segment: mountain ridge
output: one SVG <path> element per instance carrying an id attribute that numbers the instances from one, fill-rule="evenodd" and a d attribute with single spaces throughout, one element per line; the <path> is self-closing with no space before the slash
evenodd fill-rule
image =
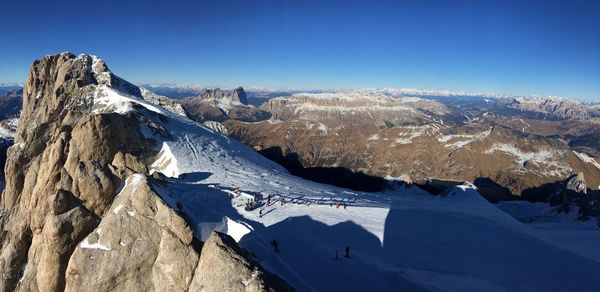
<path id="1" fill-rule="evenodd" d="M 214 131 L 177 113 L 177 107 L 158 97 L 146 100 L 142 90 L 113 75 L 105 64 L 87 55 L 59 54 L 34 62 L 25 88 L 23 111 L 13 146 L 8 149 L 6 188 L 0 200 L 0 270 L 4 279 L 0 291 L 58 291 L 165 290 L 186 291 L 195 289 L 263 291 L 310 290 L 412 290 L 475 289 L 508 290 L 515 287 L 559 291 L 572 287 L 588 290 L 600 285 L 600 263 L 539 238 L 526 226 L 484 200 L 471 183 L 459 183 L 440 196 L 434 196 L 413 185 L 405 184 L 377 193 L 359 192 L 304 180 L 287 173 L 283 167 L 259 155 L 248 146 Z M 335 258 L 336 250 L 343 251 L 347 246 L 350 257 Z"/>

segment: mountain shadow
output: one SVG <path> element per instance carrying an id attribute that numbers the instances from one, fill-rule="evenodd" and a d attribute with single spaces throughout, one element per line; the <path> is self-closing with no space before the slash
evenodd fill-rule
<path id="1" fill-rule="evenodd" d="M 475 196 L 475 191 L 456 194 L 457 198 L 447 197 L 432 203 L 440 208 L 415 209 L 405 206 L 402 201 L 394 201 L 386 219 L 383 248 L 386 260 L 397 264 L 398 273 L 404 272 L 423 280 L 434 279 L 430 284 L 452 283 L 452 288 L 461 291 L 480 290 L 491 291 L 495 290 L 550 291 L 582 291 L 595 290 L 600 283 L 600 263 L 579 256 L 522 232 L 513 221 L 493 212 L 502 212 L 491 206 L 481 209 L 483 215 L 469 214 L 469 210 L 459 213 L 444 209 L 444 204 L 453 204 L 470 201 L 469 196 Z M 449 287 L 434 286 L 435 290 L 445 290 Z M 473 204 L 473 207 L 488 203 Z M 565 271 L 579 271 L 573 274 Z"/>
<path id="2" fill-rule="evenodd" d="M 342 222 L 330 226 L 315 220 L 308 216 L 290 218 L 265 228 L 262 224 L 252 224 L 255 231 L 241 238 L 240 245 L 253 251 L 254 255 L 263 261 L 265 266 L 282 272 L 280 276 L 293 285 L 300 291 L 308 290 L 319 291 L 426 291 L 426 289 L 407 280 L 404 275 L 397 273 L 393 266 L 389 268 L 381 268 L 382 263 L 375 260 L 385 258 L 385 252 L 378 238 L 362 227 L 351 221 Z M 278 252 L 275 252 L 270 243 L 274 238 L 278 244 Z M 345 249 L 348 245 L 350 249 L 349 257 L 345 257 Z M 301 280 L 297 275 L 302 275 Z M 336 250 L 338 255 L 336 260 Z"/>
<path id="3" fill-rule="evenodd" d="M 288 170 L 292 174 L 310 180 L 318 182 L 346 188 L 358 191 L 372 192 L 376 192 L 384 190 L 389 186 L 389 182 L 383 178 L 366 174 L 362 172 L 356 172 L 344 167 L 305 167 L 303 166 L 297 153 L 283 153 L 281 147 L 276 146 L 257 151 L 262 155 L 271 160 L 281 165 Z"/>

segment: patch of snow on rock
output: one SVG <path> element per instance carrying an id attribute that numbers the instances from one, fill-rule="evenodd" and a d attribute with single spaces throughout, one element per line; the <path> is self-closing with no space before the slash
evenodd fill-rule
<path id="1" fill-rule="evenodd" d="M 96 114 L 108 112 L 113 112 L 121 114 L 126 113 L 133 110 L 133 103 L 140 105 L 151 111 L 163 114 L 163 112 L 157 107 L 136 97 L 119 92 L 112 88 L 105 85 L 98 85 L 93 94 L 94 105 L 95 109 L 92 113 Z"/>
<path id="2" fill-rule="evenodd" d="M 452 135 L 442 135 L 439 139 L 438 137 L 438 142 L 445 143 L 454 140 L 454 142 L 445 145 L 444 148 L 461 148 L 466 146 L 470 144 L 484 139 L 488 137 L 491 133 L 493 127 L 489 127 L 491 128 L 487 130 L 473 135 L 464 134 L 460 135 L 450 134 Z"/>
<path id="3" fill-rule="evenodd" d="M 99 242 L 93 243 L 89 243 L 88 236 L 80 243 L 79 247 L 85 249 L 95 249 L 100 250 L 109 251 L 112 250 L 108 247 L 104 245 Z M 102 229 L 97 229 L 96 232 L 99 236 L 101 230 Z"/>
<path id="4" fill-rule="evenodd" d="M 173 154 L 168 144 L 164 142 L 161 149 L 159 152 L 159 156 L 157 160 L 151 164 L 151 173 L 157 171 L 169 177 L 173 177 L 177 178 L 180 174 L 179 170 L 177 166 L 177 160 Z"/>
<path id="5" fill-rule="evenodd" d="M 586 163 L 590 163 L 593 164 L 596 168 L 600 169 L 600 163 L 599 163 L 592 157 L 584 153 L 573 151 L 574 154 L 581 160 Z"/>

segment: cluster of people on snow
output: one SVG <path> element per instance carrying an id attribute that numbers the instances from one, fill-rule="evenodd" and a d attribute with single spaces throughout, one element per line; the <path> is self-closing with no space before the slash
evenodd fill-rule
<path id="1" fill-rule="evenodd" d="M 277 199 L 273 200 L 272 194 L 267 195 L 266 202 L 263 200 L 263 196 L 259 194 L 255 194 L 253 197 L 247 198 L 244 204 L 244 210 L 249 212 L 259 208 L 259 217 L 262 217 L 265 207 L 268 207 L 278 202 L 283 206 L 287 202 L 285 196 L 279 195 Z M 314 200 L 298 198 L 291 198 L 290 202 L 294 204 L 304 205 L 309 206 L 313 203 L 322 204 L 327 204 L 331 207 L 335 206 L 338 210 L 341 206 L 343 209 L 347 209 L 351 202 L 344 200 L 339 200 L 331 198 L 328 200 L 319 199 L 321 200 Z M 241 189 L 237 188 L 228 194 L 230 199 L 234 199 L 234 197 L 242 194 Z"/>
<path id="2" fill-rule="evenodd" d="M 262 206 L 259 210 L 259 217 L 263 218 L 262 217 L 264 208 L 276 203 L 276 201 L 272 201 L 272 197 L 271 194 L 267 195 L 266 202 L 263 202 L 262 194 L 256 194 L 251 198 L 247 198 L 245 204 L 244 211 L 252 211 Z M 330 208 L 335 204 L 336 208 L 343 207 L 345 210 L 350 202 L 339 200 L 334 200 L 332 198 L 329 202 Z M 240 188 L 235 188 L 232 193 L 229 193 L 229 198 L 234 199 L 234 194 L 238 196 L 242 194 Z M 276 253 L 279 253 L 279 245 L 276 239 L 273 239 L 271 242 L 272 247 Z M 350 249 L 347 245 L 344 249 L 344 257 L 350 258 Z M 279 196 L 278 200 L 281 205 L 285 205 L 287 199 L 283 196 Z M 292 203 L 302 204 L 302 202 L 307 200 L 295 199 L 291 199 Z M 335 255 L 335 259 L 338 260 L 338 250 L 336 249 Z"/>

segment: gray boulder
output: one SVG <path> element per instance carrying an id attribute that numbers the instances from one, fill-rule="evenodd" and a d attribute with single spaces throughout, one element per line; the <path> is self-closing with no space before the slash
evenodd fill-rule
<path id="1" fill-rule="evenodd" d="M 249 254 L 238 246 L 234 239 L 223 233 L 213 232 L 203 246 L 199 262 L 192 282 L 190 286 L 190 291 L 295 291 L 292 287 L 276 276 L 263 269 Z"/>

